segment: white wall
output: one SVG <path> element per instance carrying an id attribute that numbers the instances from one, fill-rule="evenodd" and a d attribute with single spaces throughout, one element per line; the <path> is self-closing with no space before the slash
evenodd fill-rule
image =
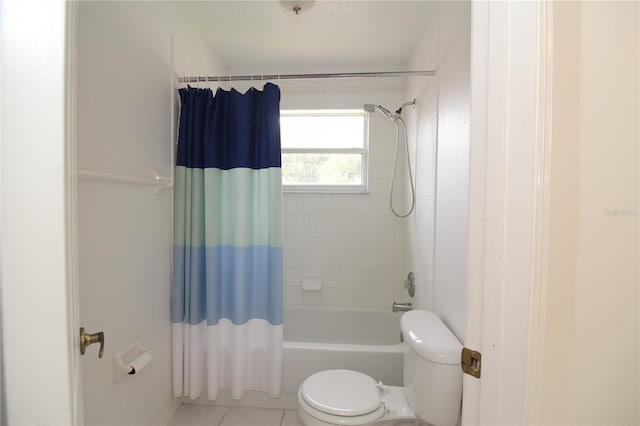
<path id="1" fill-rule="evenodd" d="M 425 21 L 426 31 L 413 56 L 410 69 L 429 69 L 437 67 L 437 78 L 412 79 L 407 91 L 407 97 L 416 97 L 418 102 L 417 122 L 412 123 L 411 151 L 415 156 L 417 203 L 416 214 L 408 224 L 408 269 L 413 269 L 416 274 L 416 306 L 435 311 L 461 341 L 464 336 L 466 313 L 466 290 L 469 138 L 470 76 L 470 3 L 466 2 L 439 3 L 435 13 Z"/>
<path id="2" fill-rule="evenodd" d="M 171 210 L 171 191 L 155 194 L 149 187 L 98 182 L 80 178 L 78 191 L 80 317 L 82 325 L 92 332 L 104 330 L 106 343 L 104 357 L 100 361 L 93 345 L 82 359 L 85 422 L 89 424 L 149 424 L 160 419 L 172 402 L 170 355 Z M 79 6 L 77 50 L 77 137 L 78 167 L 82 169 L 146 177 L 157 171 L 166 176 L 171 176 L 172 125 L 172 85 L 175 75 L 221 71 L 219 66 L 170 4 L 161 2 L 81 2 Z M 119 384 L 112 384 L 111 356 L 137 338 L 153 351 L 153 363 L 135 377 L 127 377 Z M 172 33 L 176 34 L 174 42 L 172 70 Z"/>
<path id="3" fill-rule="evenodd" d="M 640 10 L 637 2 L 562 2 L 554 4 L 553 47 L 553 117 L 550 184 L 551 188 L 549 253 L 544 368 L 541 421 L 547 424 L 635 424 L 640 423 L 639 330 L 638 302 L 639 298 L 638 184 L 639 156 L 639 35 Z"/>

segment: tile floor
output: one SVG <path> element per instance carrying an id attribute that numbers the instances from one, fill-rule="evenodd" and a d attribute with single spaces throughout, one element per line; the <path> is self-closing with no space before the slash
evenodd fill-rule
<path id="1" fill-rule="evenodd" d="M 229 407 L 210 405 L 182 404 L 178 409 L 174 417 L 170 423 L 171 426 L 281 426 L 304 426 L 299 417 L 297 411 L 293 410 L 264 409 L 260 408 Z"/>

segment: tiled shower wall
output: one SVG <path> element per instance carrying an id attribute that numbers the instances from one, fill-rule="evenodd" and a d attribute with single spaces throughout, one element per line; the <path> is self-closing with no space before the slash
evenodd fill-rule
<path id="1" fill-rule="evenodd" d="M 418 108 L 414 117 L 411 147 L 416 153 L 417 209 L 414 217 L 407 228 L 409 245 L 406 258 L 411 263 L 405 267 L 414 269 L 416 273 L 416 306 L 436 313 L 461 341 L 465 334 L 466 315 L 468 218 L 470 93 L 470 4 L 466 2 L 440 2 L 425 24 L 428 30 L 414 52 L 410 69 L 437 69 L 437 77 L 433 79 L 412 78 L 408 85 L 407 93 L 418 97 Z"/>
<path id="2" fill-rule="evenodd" d="M 416 208 L 415 212 L 406 223 L 407 243 L 405 262 L 406 270 L 412 270 L 415 276 L 416 292 L 413 303 L 415 307 L 428 310 L 433 310 L 434 302 L 434 278 L 435 220 L 436 182 L 437 124 L 438 119 L 437 110 L 437 85 L 433 82 L 424 82 L 422 87 L 412 86 L 418 94 L 417 109 L 413 118 L 409 123 L 411 129 L 410 144 L 411 153 L 415 156 L 414 162 L 416 195 Z"/>
<path id="3" fill-rule="evenodd" d="M 391 121 L 378 115 L 371 114 L 369 122 L 369 186 L 367 194 L 328 194 L 284 193 L 284 228 L 285 304 L 292 305 L 310 304 L 316 305 L 390 308 L 394 300 L 406 300 L 403 283 L 408 271 L 403 270 L 404 246 L 402 242 L 404 222 L 391 214 L 388 199 L 395 144 L 395 127 Z M 371 88 L 341 88 L 337 90 L 308 91 L 283 85 L 282 108 L 359 108 L 365 103 L 376 103 L 395 108 L 404 102 L 403 87 L 386 88 L 376 84 Z M 303 275 L 320 275 L 322 280 L 322 291 L 302 291 Z M 399 210 L 404 209 L 405 168 L 399 160 L 397 200 Z"/>
<path id="4" fill-rule="evenodd" d="M 381 307 L 389 308 L 395 296 L 395 292 L 403 281 L 402 263 L 401 222 L 387 214 L 388 208 L 387 197 L 368 195 L 310 195 L 286 194 L 285 202 L 285 304 L 309 304 L 339 306 Z M 304 275 L 321 275 L 323 287 L 321 291 L 302 291 L 301 283 Z"/>

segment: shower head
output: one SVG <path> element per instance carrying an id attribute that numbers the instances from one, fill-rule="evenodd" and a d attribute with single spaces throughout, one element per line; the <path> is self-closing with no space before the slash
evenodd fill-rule
<path id="1" fill-rule="evenodd" d="M 391 112 L 385 108 L 379 105 L 369 104 L 365 104 L 364 103 L 363 108 L 366 112 L 371 113 L 375 112 L 376 110 L 387 117 L 391 119 L 395 118 Z"/>

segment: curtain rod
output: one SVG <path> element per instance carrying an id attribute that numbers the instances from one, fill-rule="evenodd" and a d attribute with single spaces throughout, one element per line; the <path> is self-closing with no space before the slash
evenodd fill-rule
<path id="1" fill-rule="evenodd" d="M 435 76 L 436 70 L 424 70 L 422 71 L 396 71 L 374 72 L 333 73 L 295 74 L 269 74 L 247 75 L 208 76 L 178 77 L 178 83 L 205 82 L 217 82 L 275 80 L 308 79 L 352 78 L 383 77 L 398 77 L 421 76 Z"/>

